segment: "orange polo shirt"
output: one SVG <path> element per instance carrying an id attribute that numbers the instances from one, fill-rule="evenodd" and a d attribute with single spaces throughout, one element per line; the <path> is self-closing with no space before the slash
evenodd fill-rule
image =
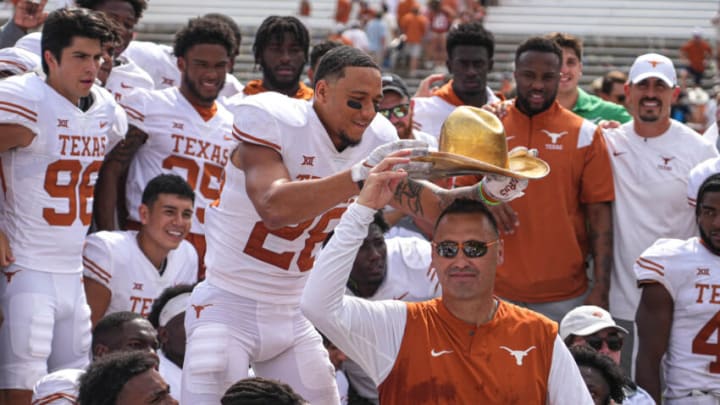
<path id="1" fill-rule="evenodd" d="M 442 298 L 432 300 L 407 304 L 407 322 L 399 352 L 391 372 L 379 386 L 379 399 L 381 404 L 405 405 L 432 404 L 542 404 L 546 401 L 554 344 L 557 333 L 557 325 L 542 315 L 500 300 L 495 316 L 491 321 L 479 327 L 465 322 L 455 317 L 445 307 Z M 515 355 L 509 351 L 519 351 Z"/>
<path id="2" fill-rule="evenodd" d="M 406 36 L 407 43 L 412 44 L 417 44 L 421 43 L 428 28 L 428 18 L 421 14 L 407 13 L 401 20 L 399 25 L 401 30 Z"/>
<path id="3" fill-rule="evenodd" d="M 508 203 L 518 214 L 520 225 L 512 235 L 504 234 L 504 263 L 496 270 L 495 293 L 501 297 L 524 302 L 549 302 L 569 299 L 581 295 L 587 288 L 585 259 L 589 251 L 584 204 L 614 201 L 614 189 L 611 165 L 605 142 L 599 128 L 564 108 L 557 101 L 547 110 L 530 118 L 520 112 L 513 102 L 503 120 L 509 150 L 519 145 L 538 149 L 539 157 L 550 164 L 550 174 L 543 179 L 530 181 L 524 196 Z"/>

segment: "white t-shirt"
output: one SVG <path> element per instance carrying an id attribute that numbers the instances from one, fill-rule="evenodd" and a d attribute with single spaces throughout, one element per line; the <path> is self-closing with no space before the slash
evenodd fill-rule
<path id="1" fill-rule="evenodd" d="M 216 103 L 218 112 L 206 122 L 176 87 L 166 89 L 152 91 L 138 90 L 125 97 L 121 104 L 128 114 L 129 123 L 148 134 L 148 140 L 139 148 L 130 165 L 126 185 L 126 202 L 129 218 L 134 221 L 139 222 L 138 210 L 141 203 L 142 194 L 148 182 L 161 173 L 174 173 L 184 178 L 195 191 L 195 214 L 192 221 L 191 232 L 197 234 L 204 234 L 204 218 L 206 206 L 219 197 L 223 171 L 231 152 L 238 142 L 232 135 L 233 116 L 220 103 Z"/>
<path id="2" fill-rule="evenodd" d="M 56 273 L 80 273 L 82 269 L 82 246 L 91 221 L 95 181 L 106 152 L 123 139 L 127 130 L 127 117 L 105 89 L 95 86 L 91 88 L 92 104 L 87 111 L 83 111 L 57 92 L 33 73 L 0 80 L 0 123 L 20 125 L 36 134 L 29 146 L 16 148 L 0 154 L 2 165 L 2 186 L 5 192 L 5 199 L 1 208 L 0 222 L 10 242 L 16 265 L 27 269 Z"/>
<path id="3" fill-rule="evenodd" d="M 671 329 L 668 347 L 662 362 L 666 389 L 663 395 L 666 398 L 688 397 L 694 389 L 711 393 L 715 396 L 720 396 L 720 380 L 717 373 L 709 372 L 709 367 L 718 367 L 717 334 L 720 303 L 716 289 L 720 287 L 720 257 L 712 253 L 703 246 L 699 238 L 695 237 L 687 240 L 669 239 L 659 239 L 640 256 L 633 267 L 637 282 L 654 281 L 663 285 L 673 299 L 674 304 Z M 706 349 L 701 346 L 710 345 Z"/>
<path id="4" fill-rule="evenodd" d="M 290 305 L 298 303 L 309 270 L 313 267 L 314 257 L 325 237 L 334 227 L 349 203 L 341 203 L 314 219 L 270 232 L 264 225 L 247 194 L 244 173 L 230 162 L 225 169 L 225 183 L 218 203 L 208 209 L 206 221 L 207 254 L 205 260 L 207 267 L 207 281 L 214 286 L 256 301 Z M 246 142 L 270 148 L 280 154 L 291 179 L 298 180 L 326 177 L 350 168 L 353 164 L 365 158 L 378 146 L 397 139 L 396 130 L 388 120 L 378 114 L 365 131 L 359 144 L 338 152 L 310 103 L 273 92 L 266 92 L 241 100 L 234 98 L 229 107 L 235 118 L 235 136 Z"/>
<path id="5" fill-rule="evenodd" d="M 615 200 L 613 204 L 613 243 L 614 255 L 609 296 L 610 310 L 613 316 L 625 320 L 634 320 L 641 293 L 637 287 L 632 269 L 632 265 L 641 252 L 660 237 L 688 238 L 696 233 L 694 213 L 687 203 L 688 172 L 702 160 L 717 156 L 717 151 L 698 134 L 678 121 L 672 121 L 669 129 L 662 135 L 651 138 L 643 138 L 636 134 L 633 125 L 633 120 L 618 128 L 604 132 L 612 165 L 615 188 Z"/>
<path id="6" fill-rule="evenodd" d="M 89 235 L 86 239 L 83 255 L 84 276 L 94 280 L 108 289 L 111 293 L 111 298 L 105 315 L 116 312 L 127 311 L 138 313 L 146 317 L 149 315 L 153 301 L 161 294 L 164 289 L 179 284 L 193 284 L 197 282 L 197 267 L 198 260 L 196 251 L 190 243 L 183 240 L 177 248 L 169 252 L 164 271 L 162 275 L 140 248 L 137 239 L 137 231 L 102 231 Z"/>
<path id="7" fill-rule="evenodd" d="M 319 255 L 315 270 L 311 273 L 302 297 L 301 308 L 306 317 L 349 357 L 355 359 L 376 385 L 382 383 L 392 370 L 403 339 L 407 317 L 407 308 L 404 302 L 394 300 L 370 301 L 342 294 L 358 251 L 367 234 L 368 227 L 376 210 L 354 203 L 349 208 L 336 228 L 334 236 Z M 562 404 L 582 404 L 593 403 L 571 355 L 558 335 L 554 341 L 552 360 L 548 382 L 547 403 L 551 405 Z"/>

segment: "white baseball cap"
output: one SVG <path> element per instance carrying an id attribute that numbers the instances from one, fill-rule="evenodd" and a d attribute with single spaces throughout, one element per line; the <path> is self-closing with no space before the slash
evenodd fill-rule
<path id="1" fill-rule="evenodd" d="M 655 53 L 649 53 L 637 57 L 631 67 L 629 75 L 629 81 L 633 84 L 637 83 L 647 78 L 654 77 L 663 80 L 668 86 L 673 87 L 677 85 L 677 75 L 672 61 L 668 58 L 662 55 Z"/>
<path id="2" fill-rule="evenodd" d="M 86 371 L 78 369 L 61 369 L 45 376 L 38 380 L 33 389 L 32 404 L 51 404 L 62 405 L 73 404 L 76 402 L 79 390 L 79 382 L 80 378 Z"/>
<path id="3" fill-rule="evenodd" d="M 609 313 L 604 309 L 600 307 L 592 305 L 583 305 L 575 308 L 566 314 L 560 322 L 559 331 L 560 337 L 564 340 L 570 335 L 583 336 L 587 336 L 606 328 L 613 328 L 627 334 L 628 332 L 625 328 L 618 326 Z"/>

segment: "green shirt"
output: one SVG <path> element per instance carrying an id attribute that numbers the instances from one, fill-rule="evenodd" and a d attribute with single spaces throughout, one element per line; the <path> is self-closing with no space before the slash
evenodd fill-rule
<path id="1" fill-rule="evenodd" d="M 632 120 L 632 116 L 628 113 L 624 107 L 617 104 L 602 100 L 601 98 L 589 94 L 580 88 L 578 88 L 578 97 L 575 106 L 572 108 L 572 112 L 580 116 L 597 124 L 601 120 L 613 120 L 621 123 L 625 123 Z"/>

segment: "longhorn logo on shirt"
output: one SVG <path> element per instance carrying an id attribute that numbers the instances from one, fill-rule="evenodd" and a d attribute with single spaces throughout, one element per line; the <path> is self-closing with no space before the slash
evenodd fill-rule
<path id="1" fill-rule="evenodd" d="M 710 276 L 710 269 L 708 268 L 702 268 L 698 267 L 697 270 L 696 276 Z"/>
<path id="2" fill-rule="evenodd" d="M 183 130 L 183 128 L 184 124 L 182 123 L 177 122 L 173 122 L 173 129 L 176 129 Z"/>
<path id="3" fill-rule="evenodd" d="M 316 157 L 317 156 L 309 156 L 303 155 L 303 163 L 300 165 L 305 166 L 314 166 L 314 161 Z"/>
<path id="4" fill-rule="evenodd" d="M 162 84 L 164 85 L 173 86 L 174 84 L 174 80 L 169 78 L 163 77 L 162 78 Z"/>
<path id="5" fill-rule="evenodd" d="M 509 354 L 515 358 L 516 364 L 516 365 L 520 366 L 524 363 L 523 362 L 524 357 L 528 355 L 528 353 L 534 349 L 535 349 L 535 346 L 532 346 L 523 351 L 524 350 L 513 350 L 505 346 L 500 346 L 501 349 L 506 350 Z"/>
<path id="6" fill-rule="evenodd" d="M 68 128 L 68 119 L 57 119 L 58 122 L 57 125 L 58 128 Z"/>
<path id="7" fill-rule="evenodd" d="M 13 272 L 3 271 L 1 272 L 5 275 L 8 285 L 12 280 L 12 278 L 19 272 L 23 270 L 21 269 Z"/>
<path id="8" fill-rule="evenodd" d="M 669 162 L 676 158 L 674 157 L 667 157 L 660 155 L 661 160 L 662 158 L 663 164 L 658 165 L 659 170 L 672 171 L 672 167 L 670 165 L 669 167 Z"/>
<path id="9" fill-rule="evenodd" d="M 198 305 L 191 304 L 196 313 L 196 319 L 199 319 L 200 315 L 201 312 L 206 308 L 213 305 L 214 304 Z"/>
<path id="10" fill-rule="evenodd" d="M 564 146 L 557 144 L 557 143 L 562 136 L 566 135 L 569 131 L 564 131 L 556 133 L 545 129 L 539 130 L 544 133 L 550 137 L 551 143 L 545 145 L 546 149 L 562 150 Z"/>

